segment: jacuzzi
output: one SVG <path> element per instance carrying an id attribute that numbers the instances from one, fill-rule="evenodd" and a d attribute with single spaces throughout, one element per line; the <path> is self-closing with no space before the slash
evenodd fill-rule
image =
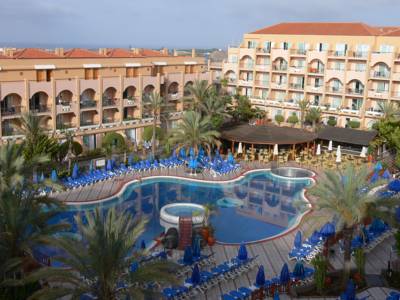
<path id="1" fill-rule="evenodd" d="M 203 225 L 206 211 L 205 207 L 202 205 L 190 203 L 174 203 L 163 206 L 160 211 L 160 223 L 165 229 L 165 233 L 170 228 L 175 228 L 179 230 L 179 217 L 191 217 L 192 221 L 193 227 L 198 227 Z"/>
<path id="2" fill-rule="evenodd" d="M 300 168 L 290 167 L 277 167 L 279 168 L 271 169 L 271 173 L 278 176 L 288 178 L 309 178 L 314 176 L 314 174 L 312 171 Z"/>

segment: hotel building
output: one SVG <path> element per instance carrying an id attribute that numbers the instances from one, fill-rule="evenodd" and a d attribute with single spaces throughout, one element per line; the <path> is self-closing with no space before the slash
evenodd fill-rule
<path id="1" fill-rule="evenodd" d="M 285 120 L 294 113 L 299 115 L 298 102 L 303 99 L 309 100 L 310 106 L 321 108 L 323 122 L 335 117 L 338 126 L 345 126 L 351 120 L 359 121 L 362 128 L 370 128 L 382 114 L 379 103 L 385 101 L 400 101 L 400 27 L 375 27 L 360 23 L 280 23 L 244 35 L 243 42 L 238 47 L 228 47 L 228 59 L 220 64 L 210 65 L 212 79 L 216 81 L 226 77 L 228 91 L 233 94 L 237 92 L 250 98 L 253 105 L 268 112 L 268 117 L 273 120 L 276 114 L 284 115 Z"/>
<path id="2" fill-rule="evenodd" d="M 209 80 L 209 74 L 203 57 L 196 57 L 194 49 L 190 56 L 169 55 L 167 48 L 160 51 L 145 49 L 101 49 L 94 51 L 83 49 L 74 49 L 66 50 L 59 48 L 51 51 L 29 48 L 25 49 L 4 49 L 0 56 L 0 136 L 2 142 L 22 138 L 12 125 L 16 119 L 21 117 L 21 113 L 29 111 L 42 118 L 46 130 L 57 137 L 62 138 L 64 130 L 72 130 L 78 141 L 91 150 L 100 144 L 105 132 L 116 131 L 133 140 L 140 141 L 143 128 L 153 123 L 142 102 L 143 96 L 153 91 L 159 92 L 164 98 L 169 110 L 168 126 L 173 126 L 175 121 L 180 118 L 184 107 L 185 88 L 196 80 Z"/>

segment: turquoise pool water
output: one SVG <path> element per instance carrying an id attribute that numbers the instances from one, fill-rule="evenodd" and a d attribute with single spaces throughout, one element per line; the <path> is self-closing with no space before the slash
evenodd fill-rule
<path id="1" fill-rule="evenodd" d="M 132 183 L 127 186 L 123 193 L 104 202 L 96 204 L 69 207 L 69 210 L 59 215 L 58 219 L 67 219 L 72 225 L 71 232 L 76 233 L 76 225 L 73 216 L 98 207 L 104 210 L 114 206 L 119 211 L 126 211 L 136 217 L 145 217 L 149 219 L 145 233 L 140 237 L 148 243 L 164 231 L 160 224 L 159 211 L 164 205 L 172 203 L 187 202 L 201 204 L 214 203 L 217 208 L 215 213 L 211 216 L 210 220 L 215 229 L 216 240 L 223 243 L 230 243 L 253 242 L 277 235 L 285 231 L 296 223 L 300 215 L 308 209 L 307 203 L 302 199 L 302 190 L 312 183 L 312 179 L 296 179 L 280 178 L 267 171 L 250 172 L 242 179 L 228 183 L 209 183 L 169 178 L 156 178 L 145 180 L 140 183 Z"/>

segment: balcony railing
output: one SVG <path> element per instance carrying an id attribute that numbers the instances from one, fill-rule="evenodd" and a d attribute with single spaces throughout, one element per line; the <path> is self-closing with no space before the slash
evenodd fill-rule
<path id="1" fill-rule="evenodd" d="M 81 120 L 80 122 L 80 126 L 91 126 L 96 125 L 93 120 Z"/>
<path id="2" fill-rule="evenodd" d="M 318 74 L 322 74 L 324 73 L 324 69 L 322 68 L 316 68 L 310 67 L 308 70 L 309 73 Z"/>
<path id="3" fill-rule="evenodd" d="M 329 51 L 328 54 L 329 56 L 342 57 L 346 56 L 346 51 Z"/>
<path id="4" fill-rule="evenodd" d="M 11 127 L 3 127 L 2 130 L 2 136 L 10 136 L 17 135 L 19 134 L 17 130 Z"/>
<path id="5" fill-rule="evenodd" d="M 302 55 L 306 55 L 307 51 L 304 49 L 291 49 L 290 52 L 291 54 Z"/>
<path id="6" fill-rule="evenodd" d="M 177 92 L 175 93 L 169 93 L 168 96 L 168 100 L 179 100 L 180 96 L 181 95 Z"/>
<path id="7" fill-rule="evenodd" d="M 69 122 L 63 122 L 65 123 L 60 123 L 62 124 L 58 123 L 56 125 L 56 129 L 59 130 L 73 128 L 76 126 L 73 123 Z"/>
<path id="8" fill-rule="evenodd" d="M 347 94 L 358 95 L 363 95 L 364 93 L 364 89 L 363 89 L 347 88 Z"/>
<path id="9" fill-rule="evenodd" d="M 368 51 L 363 51 L 365 52 L 359 51 L 350 51 L 349 54 L 349 56 L 356 58 L 367 58 L 368 56 Z"/>
<path id="10" fill-rule="evenodd" d="M 4 116 L 8 116 L 17 115 L 21 113 L 22 106 L 13 106 L 11 107 L 2 107 L 1 110 L 1 115 Z"/>
<path id="11" fill-rule="evenodd" d="M 277 65 L 273 65 L 273 70 L 280 71 L 287 71 L 288 67 L 288 65 L 286 64 L 279 65 L 279 64 Z"/>
<path id="12" fill-rule="evenodd" d="M 256 80 L 255 83 L 258 87 L 259 86 L 268 87 L 269 83 L 269 81 L 267 80 Z"/>
<path id="13" fill-rule="evenodd" d="M 81 100 L 80 103 L 80 107 L 81 109 L 86 108 L 92 108 L 97 106 L 97 102 L 94 100 Z"/>
<path id="14" fill-rule="evenodd" d="M 379 78 L 389 78 L 390 76 L 390 72 L 388 71 L 372 71 L 371 74 L 372 77 Z"/>
<path id="15" fill-rule="evenodd" d="M 258 53 L 267 53 L 267 54 L 271 52 L 271 48 L 257 48 L 256 51 Z"/>
<path id="16" fill-rule="evenodd" d="M 103 125 L 104 124 L 115 123 L 118 121 L 114 118 L 110 117 L 104 117 L 102 120 Z"/>
<path id="17" fill-rule="evenodd" d="M 254 67 L 254 63 L 240 63 L 239 67 L 243 69 L 253 69 Z"/>
<path id="18" fill-rule="evenodd" d="M 329 86 L 326 88 L 326 92 L 335 93 L 341 93 L 343 92 L 343 88 L 341 87 Z"/>
<path id="19" fill-rule="evenodd" d="M 118 100 L 114 98 L 115 99 L 107 98 L 103 98 L 102 103 L 103 107 L 117 106 L 118 104 Z"/>
<path id="20" fill-rule="evenodd" d="M 30 111 L 33 113 L 44 113 L 51 112 L 52 106 L 50 105 L 32 105 L 34 106 L 30 106 Z"/>
<path id="21" fill-rule="evenodd" d="M 235 78 L 228 78 L 227 77 L 228 83 L 232 84 L 236 84 L 237 79 Z"/>
<path id="22" fill-rule="evenodd" d="M 290 83 L 289 87 L 292 89 L 303 90 L 304 88 L 305 87 L 301 84 L 297 83 Z"/>
<path id="23" fill-rule="evenodd" d="M 392 97 L 395 98 L 400 98 L 400 91 L 394 91 L 396 92 L 392 92 Z"/>

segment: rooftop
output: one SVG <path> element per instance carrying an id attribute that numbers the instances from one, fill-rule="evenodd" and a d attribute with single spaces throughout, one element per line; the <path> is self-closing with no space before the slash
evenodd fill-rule
<path id="1" fill-rule="evenodd" d="M 368 146 L 371 141 L 376 137 L 377 133 L 376 131 L 372 130 L 367 131 L 363 130 L 354 129 L 329 126 L 325 126 L 320 129 L 318 133 L 318 139 L 327 140 L 331 140 L 335 142 L 344 143 L 355 145 L 364 146 Z"/>
<path id="2" fill-rule="evenodd" d="M 74 48 L 65 52 L 64 55 L 65 58 L 104 58 L 105 56 L 90 50 L 79 48 Z"/>
<path id="3" fill-rule="evenodd" d="M 292 23 L 281 23 L 270 26 L 251 32 L 251 34 L 276 34 L 299 35 L 332 35 L 355 36 L 400 36 L 400 26 L 384 27 L 375 27 L 361 22 L 351 23 L 319 22 L 296 22 Z"/>

